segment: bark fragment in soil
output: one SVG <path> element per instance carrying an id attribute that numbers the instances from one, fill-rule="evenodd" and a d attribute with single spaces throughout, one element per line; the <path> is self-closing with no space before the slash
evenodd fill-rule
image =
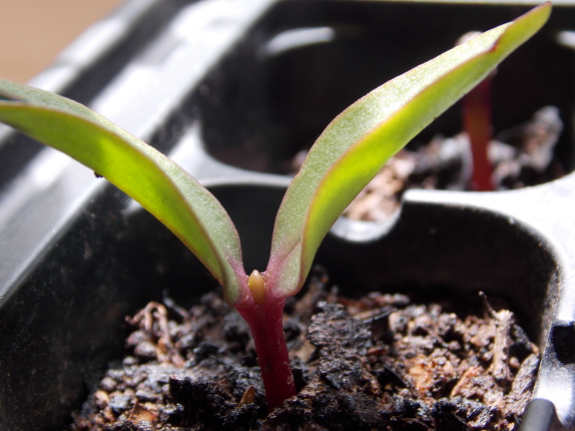
<path id="1" fill-rule="evenodd" d="M 75 421 L 72 430 L 140 431 L 227 430 L 443 430 L 514 430 L 531 395 L 539 360 L 537 348 L 529 341 L 509 310 L 493 310 L 485 299 L 470 307 L 467 315 L 453 313 L 453 309 L 461 309 L 461 302 L 422 305 L 412 304 L 406 296 L 372 293 L 360 299 L 350 299 L 338 295 L 336 288 L 328 288 L 326 274 L 316 274 L 303 297 L 287 303 L 285 329 L 299 393 L 268 415 L 253 346 L 246 323 L 215 293 L 207 294 L 198 305 L 184 311 L 169 300 L 165 305 L 152 303 L 128 321 L 135 327 L 127 342 L 128 353 L 121 367 L 110 369 Z"/>

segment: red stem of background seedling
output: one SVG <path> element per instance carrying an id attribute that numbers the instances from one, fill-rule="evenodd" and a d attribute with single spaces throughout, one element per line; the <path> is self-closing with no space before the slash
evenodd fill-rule
<path id="1" fill-rule="evenodd" d="M 238 311 L 247 322 L 250 328 L 253 337 L 266 395 L 269 411 L 282 405 L 285 400 L 296 395 L 296 391 L 283 329 L 283 312 L 285 300 L 276 300 L 267 297 L 265 302 L 262 306 L 254 302 L 237 307 Z"/>
<path id="2" fill-rule="evenodd" d="M 489 76 L 466 95 L 463 100 L 463 126 L 469 137 L 471 144 L 473 163 L 472 186 L 474 190 L 481 191 L 493 191 L 492 175 L 493 171 L 491 164 L 488 158 L 488 147 L 492 137 L 491 98 L 490 92 L 491 76 Z"/>

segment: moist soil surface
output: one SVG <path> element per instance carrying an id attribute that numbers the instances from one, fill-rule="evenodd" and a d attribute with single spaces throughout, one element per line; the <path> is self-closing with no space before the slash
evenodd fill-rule
<path id="1" fill-rule="evenodd" d="M 185 310 L 168 298 L 162 303 L 152 303 L 127 320 L 133 329 L 126 342 L 126 355 L 122 362 L 109 370 L 76 417 L 71 429 L 75 431 L 102 430 L 124 431 L 249 430 L 515 430 L 530 398 L 539 361 L 538 350 L 516 323 L 512 312 L 499 306 L 501 301 L 481 295 L 467 300 L 449 299 L 436 303 L 420 303 L 405 295 L 374 292 L 360 298 L 342 297 L 323 271 L 315 270 L 302 296 L 287 301 L 284 325 L 298 392 L 282 406 L 268 413 L 257 360 L 247 325 L 223 300 L 219 291 L 205 295 L 197 305 Z"/>

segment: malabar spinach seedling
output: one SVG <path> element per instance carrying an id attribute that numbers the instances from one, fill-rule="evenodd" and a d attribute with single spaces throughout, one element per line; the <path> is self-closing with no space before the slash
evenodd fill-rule
<path id="1" fill-rule="evenodd" d="M 249 276 L 244 272 L 239 236 L 229 216 L 214 196 L 178 165 L 148 145 L 84 106 L 56 95 L 7 81 L 0 81 L 0 120 L 20 131 L 67 154 L 92 169 L 132 197 L 170 229 L 199 259 L 222 285 L 226 301 L 238 310 L 248 323 L 253 335 L 270 410 L 296 393 L 282 326 L 282 317 L 285 300 L 301 289 L 320 243 L 332 225 L 349 203 L 393 155 L 436 117 L 485 78 L 498 63 L 541 28 L 550 14 L 551 5 L 547 3 L 532 10 L 514 21 L 491 30 L 390 81 L 366 95 L 348 108 L 329 124 L 310 151 L 301 169 L 287 190 L 276 218 L 268 267 L 263 273 L 255 270 Z"/>
<path id="2" fill-rule="evenodd" d="M 492 77 L 488 76 L 463 98 L 463 121 L 464 129 L 468 135 L 471 146 L 471 151 L 473 163 L 473 169 L 471 183 L 472 189 L 478 191 L 493 191 L 493 169 L 488 156 L 488 150 L 492 137 L 491 98 L 491 81 Z"/>
<path id="3" fill-rule="evenodd" d="M 488 150 L 492 137 L 491 86 L 491 82 L 497 70 L 493 70 L 489 75 L 467 94 L 463 97 L 462 104 L 462 111 L 463 127 L 469 138 L 473 164 L 473 168 L 471 182 L 471 189 L 478 191 L 493 191 L 493 169 L 488 156 Z M 469 32 L 461 37 L 458 43 L 462 43 L 478 35 L 478 32 Z"/>

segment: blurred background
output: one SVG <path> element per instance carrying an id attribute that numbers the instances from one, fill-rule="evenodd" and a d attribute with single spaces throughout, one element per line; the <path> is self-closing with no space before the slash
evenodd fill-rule
<path id="1" fill-rule="evenodd" d="M 104 17 L 115 9 L 124 0 L 0 0 L 0 78 L 12 80 L 24 83 L 49 65 L 61 51 L 90 25 Z"/>

